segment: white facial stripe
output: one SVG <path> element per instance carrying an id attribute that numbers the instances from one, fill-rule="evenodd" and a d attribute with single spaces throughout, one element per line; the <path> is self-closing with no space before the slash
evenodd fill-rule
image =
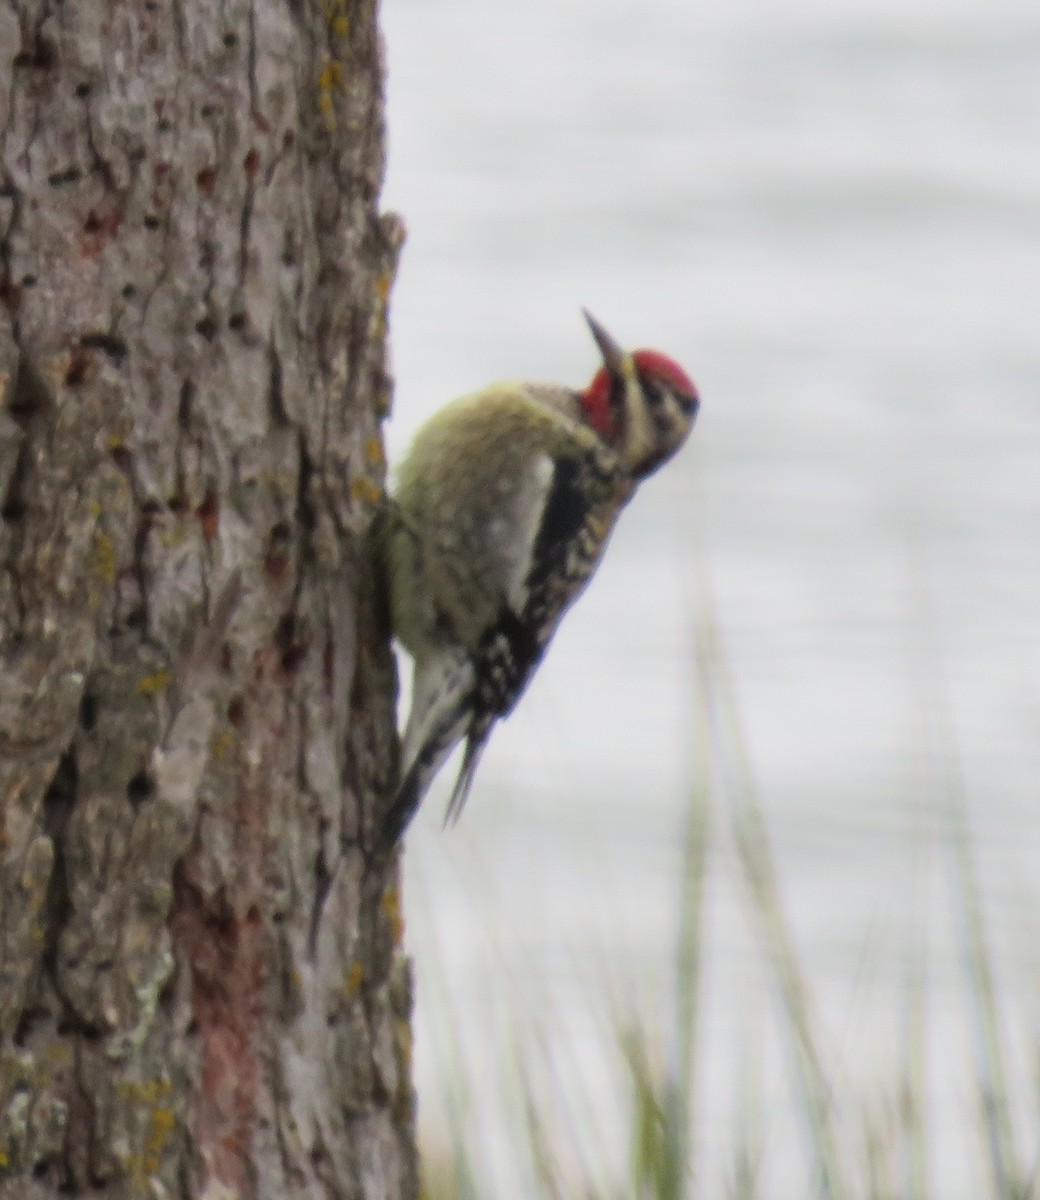
<path id="1" fill-rule="evenodd" d="M 648 409 L 633 357 L 629 355 L 625 357 L 622 367 L 624 383 L 625 425 L 625 457 L 630 466 L 638 464 L 654 451 L 658 438 L 651 415 Z"/>

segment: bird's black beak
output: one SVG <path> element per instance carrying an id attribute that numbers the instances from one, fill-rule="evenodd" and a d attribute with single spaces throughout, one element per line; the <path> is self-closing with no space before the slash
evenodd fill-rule
<path id="1" fill-rule="evenodd" d="M 625 353 L 615 340 L 587 309 L 582 309 L 583 313 L 602 356 L 605 367 L 612 376 L 620 376 L 621 364 Z"/>

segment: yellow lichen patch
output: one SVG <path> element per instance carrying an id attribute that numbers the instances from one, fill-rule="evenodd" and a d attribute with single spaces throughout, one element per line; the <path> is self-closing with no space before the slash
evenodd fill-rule
<path id="1" fill-rule="evenodd" d="M 158 1078 L 153 1080 L 124 1082 L 119 1085 L 119 1096 L 126 1101 L 143 1103 L 150 1106 L 156 1104 L 158 1100 L 171 1094 L 172 1090 L 172 1085 L 168 1079 Z"/>
<path id="2" fill-rule="evenodd" d="M 215 737 L 212 744 L 212 751 L 213 757 L 219 759 L 226 758 L 231 752 L 235 743 L 235 735 L 229 731 L 224 731 Z"/>
<path id="3" fill-rule="evenodd" d="M 137 690 L 144 695 L 154 695 L 166 690 L 170 683 L 170 675 L 168 671 L 161 669 L 151 674 L 141 677 L 137 684 Z"/>
<path id="4" fill-rule="evenodd" d="M 184 543 L 188 537 L 189 529 L 184 519 L 179 519 L 175 524 L 167 525 L 161 533 L 161 543 L 168 548 L 174 548 Z"/>
<path id="5" fill-rule="evenodd" d="M 384 892 L 381 903 L 381 907 L 390 925 L 392 940 L 395 945 L 400 944 L 403 936 L 404 924 L 401 907 L 399 890 L 395 887 L 391 887 Z"/>
<path id="6" fill-rule="evenodd" d="M 376 284 L 377 293 L 381 301 L 386 302 L 389 297 L 392 285 L 392 276 L 389 272 L 381 274 L 377 279 Z"/>
<path id="7" fill-rule="evenodd" d="M 93 557 L 93 562 L 95 570 L 104 582 L 110 584 L 114 582 L 117 574 L 117 558 L 115 548 L 111 538 L 106 534 L 99 532 L 94 536 Z"/>
<path id="8" fill-rule="evenodd" d="M 288 974 L 286 991 L 287 997 L 294 1002 L 302 1002 L 303 991 L 304 987 L 304 980 L 300 971 L 294 969 Z"/>
<path id="9" fill-rule="evenodd" d="M 373 437 L 366 440 L 364 447 L 365 458 L 369 465 L 375 467 L 381 467 L 385 465 L 385 456 L 382 442 L 380 438 Z"/>
<path id="10" fill-rule="evenodd" d="M 328 24 L 329 30 L 334 37 L 344 37 L 350 32 L 350 20 L 346 13 L 347 7 L 346 0 L 324 0 L 323 13 Z"/>
<path id="11" fill-rule="evenodd" d="M 156 1079 L 137 1082 L 133 1081 L 120 1084 L 117 1092 L 125 1104 L 143 1106 L 143 1116 L 147 1122 L 143 1127 L 139 1126 L 144 1143 L 140 1152 L 121 1155 L 126 1172 L 139 1183 L 143 1182 L 160 1168 L 163 1151 L 176 1125 L 176 1113 L 165 1102 L 172 1092 L 172 1085 L 168 1079 Z"/>
<path id="12" fill-rule="evenodd" d="M 318 103 L 319 109 L 331 122 L 333 114 L 334 104 L 333 93 L 342 86 L 343 68 L 341 63 L 330 58 L 325 60 L 318 77 Z"/>
<path id="13" fill-rule="evenodd" d="M 355 960 L 351 965 L 348 970 L 344 987 L 348 997 L 353 997 L 357 995 L 364 980 L 365 973 L 362 964 Z"/>
<path id="14" fill-rule="evenodd" d="M 160 1164 L 162 1152 L 176 1124 L 176 1116 L 173 1110 L 165 1107 L 154 1107 L 151 1114 L 151 1125 L 145 1151 L 145 1167 L 150 1172 L 157 1170 Z"/>
<path id="15" fill-rule="evenodd" d="M 375 483 L 366 477 L 357 477 L 351 482 L 350 493 L 352 500 L 365 504 L 375 504 L 382 498 L 382 490 Z"/>

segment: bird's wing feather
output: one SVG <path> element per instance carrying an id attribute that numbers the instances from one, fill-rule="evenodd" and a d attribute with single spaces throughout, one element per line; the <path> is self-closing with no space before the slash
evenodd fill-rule
<path id="1" fill-rule="evenodd" d="M 477 767 L 494 725 L 496 718 L 488 716 L 477 722 L 472 723 L 467 740 L 462 764 L 445 813 L 444 826 L 452 825 L 458 820 L 471 789 Z"/>
<path id="2" fill-rule="evenodd" d="M 547 648 L 563 614 L 582 591 L 598 563 L 617 514 L 626 497 L 612 464 L 590 453 L 557 458 L 533 534 L 532 552 L 519 596 L 503 598 L 496 621 L 484 631 L 472 660 L 475 668 L 475 720 L 487 715 L 502 716 L 512 710 Z"/>
<path id="3" fill-rule="evenodd" d="M 625 498 L 611 464 L 585 456 L 557 458 L 533 534 L 531 564 L 524 578 L 519 610 L 504 599 L 497 621 L 485 632 L 472 660 L 475 673 L 470 724 L 467 732 L 465 754 L 445 816 L 446 825 L 457 820 L 468 796 L 479 760 L 497 720 L 514 709 L 545 652 L 562 615 L 584 587 L 596 567 L 617 513 Z M 568 552 L 584 543 L 586 552 L 573 559 Z"/>
<path id="4" fill-rule="evenodd" d="M 616 459 L 595 448 L 579 456 L 558 458 L 553 485 L 546 500 L 525 585 L 525 604 L 518 615 L 521 623 L 537 636 L 540 654 L 548 644 L 565 612 L 581 593 L 599 564 L 615 520 L 631 491 L 617 469 Z"/>

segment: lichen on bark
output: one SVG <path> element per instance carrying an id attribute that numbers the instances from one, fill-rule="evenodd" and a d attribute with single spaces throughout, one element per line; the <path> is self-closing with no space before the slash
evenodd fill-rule
<path id="1" fill-rule="evenodd" d="M 389 408 L 385 312 L 402 237 L 399 220 L 377 208 L 384 154 L 381 62 L 374 0 L 180 0 L 172 5 L 81 0 L 1 0 L 0 26 L 0 378 L 0 1197 L 403 1197 L 417 1194 L 408 1054 L 409 978 L 398 960 L 395 874 L 367 856 L 392 763 L 395 680 L 369 534 L 383 495 L 381 423 Z"/>

